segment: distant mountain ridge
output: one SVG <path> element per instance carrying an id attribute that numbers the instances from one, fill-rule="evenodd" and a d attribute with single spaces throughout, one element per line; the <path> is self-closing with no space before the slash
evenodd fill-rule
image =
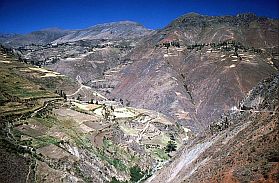
<path id="1" fill-rule="evenodd" d="M 151 31 L 145 28 L 141 25 L 135 22 L 127 21 L 122 21 L 118 22 L 114 22 L 110 23 L 100 24 L 90 27 L 89 28 L 75 31 L 72 33 L 64 36 L 52 42 L 56 43 L 67 42 L 72 42 L 82 40 L 103 39 L 132 39 L 144 36 L 149 34 Z"/>
<path id="2" fill-rule="evenodd" d="M 47 44 L 55 40 L 72 32 L 72 31 L 67 30 L 55 29 L 45 29 L 43 30 L 36 31 L 26 34 L 22 35 L 20 34 L 16 34 L 12 36 L 1 39 L 0 38 L 0 43 L 7 46 L 12 47 L 17 47 L 21 46 L 34 44 L 38 45 L 42 45 Z"/>
<path id="3" fill-rule="evenodd" d="M 120 22 L 115 22 L 100 24 L 95 25 L 84 29 L 74 30 L 64 30 L 57 28 L 49 28 L 37 31 L 22 35 L 20 34 L 8 34 L 11 36 L 4 36 L 6 35 L 0 36 L 0 43 L 4 45 L 15 47 L 27 45 L 36 44 L 42 45 L 50 43 L 59 43 L 72 42 L 81 40 L 104 39 L 130 39 L 139 38 L 149 34 L 153 31 L 146 28 L 140 24 L 135 22 L 129 21 L 118 21 Z"/>

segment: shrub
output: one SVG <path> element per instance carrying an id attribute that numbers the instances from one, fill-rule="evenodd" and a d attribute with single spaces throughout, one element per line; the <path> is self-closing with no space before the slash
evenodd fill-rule
<path id="1" fill-rule="evenodd" d="M 132 182 L 136 182 L 140 180 L 144 175 L 144 174 L 138 166 L 133 166 L 135 167 L 131 167 L 130 170 L 130 174 L 131 178 L 130 181 Z"/>
<path id="2" fill-rule="evenodd" d="M 166 152 L 169 153 L 173 151 L 176 151 L 177 146 L 174 141 L 168 141 L 168 143 L 166 147 Z"/>

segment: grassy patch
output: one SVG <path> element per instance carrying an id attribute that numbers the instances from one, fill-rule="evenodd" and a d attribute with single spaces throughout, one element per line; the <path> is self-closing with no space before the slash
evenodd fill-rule
<path id="1" fill-rule="evenodd" d="M 0 78 L 1 86 L 2 91 L 3 91 L 9 94 L 9 95 L 18 97 L 22 99 L 29 98 L 33 98 L 44 97 L 48 96 L 52 97 L 55 95 L 45 90 L 40 89 L 40 87 L 29 81 L 28 80 L 11 73 L 6 73 L 7 74 L 3 77 Z M 2 73 L 0 74 L 5 74 L 5 73 L 6 72 Z"/>
<path id="2" fill-rule="evenodd" d="M 127 169 L 126 165 L 122 162 L 122 160 L 114 158 L 109 157 L 106 153 L 105 155 L 104 149 L 100 150 L 98 150 L 96 154 L 99 157 L 103 160 L 114 166 L 115 168 L 121 171 L 126 171 Z"/>
<path id="3" fill-rule="evenodd" d="M 112 143 L 114 142 L 108 139 L 104 139 L 103 142 L 103 148 L 98 150 L 97 155 L 103 160 L 114 166 L 117 169 L 121 171 L 125 171 L 128 172 L 130 167 L 131 167 L 137 164 L 140 160 L 141 159 L 137 156 L 135 156 L 128 152 L 127 151 L 126 149 L 119 146 L 119 145 Z M 111 153 L 112 151 L 113 153 L 112 155 Z M 107 152 L 108 150 L 110 153 Z"/>
<path id="4" fill-rule="evenodd" d="M 52 144 L 57 145 L 59 145 L 60 142 L 61 141 L 51 136 L 44 135 L 44 136 L 37 137 L 33 139 L 32 144 L 33 147 L 38 149 L 39 148 Z"/>
<path id="5" fill-rule="evenodd" d="M 125 171 L 127 168 L 125 164 L 119 159 L 114 159 L 109 162 L 111 164 L 117 169 L 121 171 Z"/>
<path id="6" fill-rule="evenodd" d="M 133 166 L 135 167 L 131 167 L 130 170 L 130 174 L 131 178 L 130 181 L 132 182 L 136 182 L 140 180 L 142 177 L 143 179 L 144 174 L 138 166 Z"/>
<path id="7" fill-rule="evenodd" d="M 16 140 L 20 140 L 21 139 L 21 135 L 24 135 L 24 133 L 19 130 L 18 130 L 15 128 L 13 128 L 12 131 L 12 133 L 16 139 Z"/>
<path id="8" fill-rule="evenodd" d="M 93 147 L 91 141 L 88 139 L 86 134 L 84 135 L 82 135 L 74 138 L 76 143 L 78 146 L 89 150 L 92 151 Z"/>
<path id="9" fill-rule="evenodd" d="M 53 127 L 53 125 L 57 124 L 57 119 L 51 116 L 47 116 L 43 118 L 35 117 L 34 119 L 45 126 L 49 128 Z"/>
<path id="10" fill-rule="evenodd" d="M 142 172 L 140 168 L 141 167 L 135 166 L 134 166 L 129 169 L 130 173 L 130 177 L 131 177 L 129 181 L 120 181 L 114 177 L 112 179 L 110 182 L 111 183 L 135 183 L 139 181 L 146 175 L 147 175 L 147 172 Z M 147 179 L 150 176 L 146 176 Z"/>
<path id="11" fill-rule="evenodd" d="M 159 157 L 157 158 L 163 160 L 168 160 L 169 158 L 168 154 L 166 153 L 164 149 L 161 149 L 157 148 L 153 150 L 152 149 L 152 153 L 155 157 Z"/>
<path id="12" fill-rule="evenodd" d="M 103 143 L 105 148 L 108 148 L 112 146 L 113 144 L 113 142 L 111 140 L 105 139 L 104 138 Z"/>

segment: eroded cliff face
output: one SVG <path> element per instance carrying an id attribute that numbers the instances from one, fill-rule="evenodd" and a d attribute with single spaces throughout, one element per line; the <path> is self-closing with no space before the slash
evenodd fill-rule
<path id="1" fill-rule="evenodd" d="M 172 161 L 161 170 L 151 177 L 147 182 L 222 182 L 278 182 L 278 141 L 278 133 L 279 105 L 278 101 L 279 87 L 279 75 L 275 75 L 261 82 L 249 92 L 249 94 L 241 103 L 241 109 L 236 109 L 224 115 L 224 117 L 211 125 L 211 127 L 206 132 L 187 144 Z"/>
<path id="2" fill-rule="evenodd" d="M 182 125 L 186 126 L 197 132 L 202 130 L 206 127 L 217 117 L 238 103 L 256 83 L 274 73 L 278 72 L 276 65 L 276 56 L 273 49 L 278 47 L 278 42 L 273 40 L 278 40 L 278 21 L 261 18 L 250 15 L 240 15 L 236 17 L 211 17 L 199 15 L 186 15 L 176 20 L 164 29 L 158 31 L 152 35 L 143 39 L 135 49 L 127 55 L 135 62 L 121 70 L 116 80 L 117 84 L 112 92 L 113 96 L 127 100 L 133 105 L 163 112 L 163 113 L 172 117 Z M 254 37 L 259 37 L 259 40 L 255 40 Z"/>

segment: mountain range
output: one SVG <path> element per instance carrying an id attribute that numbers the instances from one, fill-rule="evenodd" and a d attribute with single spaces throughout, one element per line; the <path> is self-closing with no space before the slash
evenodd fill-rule
<path id="1" fill-rule="evenodd" d="M 18 172 L 19 176 L 12 181 L 18 181 L 27 175 L 28 167 L 35 166 L 28 174 L 26 183 L 36 180 L 55 182 L 54 178 L 48 175 L 54 172 L 57 182 L 217 182 L 278 182 L 278 112 L 279 26 L 279 20 L 262 17 L 247 13 L 234 16 L 211 16 L 189 13 L 174 20 L 160 30 L 150 30 L 135 22 L 125 21 L 101 24 L 79 30 L 62 30 L 54 28 L 37 31 L 23 35 L 13 34 L 0 36 L 2 71 L 3 76 L 0 100 L 2 104 L 0 117 L 3 121 L 1 136 L 4 155 L 16 161 L 26 162 Z M 27 148 L 35 149 L 25 159 L 21 152 L 11 156 L 8 152 Z M 11 182 L 9 168 L 6 173 L 0 175 Z M 24 94 L 28 88 L 34 88 L 35 94 Z M 13 85 L 7 77 L 12 76 L 17 82 Z M 27 117 L 21 120 L 20 114 Z M 17 91 L 24 85 L 22 92 Z"/>
<path id="2" fill-rule="evenodd" d="M 15 34 L 5 34 L 1 36 L 1 43 L 5 45 L 12 46 L 20 46 L 33 44 L 37 44 L 41 45 L 51 43 L 56 43 L 73 42 L 81 40 L 107 39 L 121 39 L 138 38 L 151 33 L 152 31 L 145 28 L 141 25 L 135 22 L 129 21 L 122 21 L 118 22 L 115 22 L 96 25 L 85 29 L 77 30 L 64 30 L 57 28 L 51 28 L 32 32 L 28 34 L 23 35 Z"/>

